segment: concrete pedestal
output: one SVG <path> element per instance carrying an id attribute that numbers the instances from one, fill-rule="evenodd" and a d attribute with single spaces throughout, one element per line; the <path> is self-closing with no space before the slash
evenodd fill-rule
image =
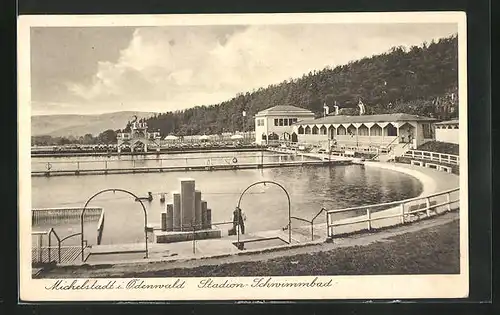
<path id="1" fill-rule="evenodd" d="M 207 209 L 206 214 L 207 212 L 206 227 L 207 229 L 211 229 L 212 227 L 212 218 L 211 211 L 212 211 L 211 209 Z"/>
<path id="2" fill-rule="evenodd" d="M 201 213 L 202 227 L 203 229 L 207 229 L 207 202 L 203 200 L 201 202 Z"/>
<path id="3" fill-rule="evenodd" d="M 192 225 L 195 219 L 195 183 L 194 179 L 186 178 L 180 180 L 181 188 L 180 194 L 181 202 L 181 231 L 187 231 L 192 230 Z"/>
<path id="4" fill-rule="evenodd" d="M 170 232 L 155 232 L 155 237 L 156 243 L 172 243 L 177 242 L 192 241 L 193 239 L 198 240 L 208 239 L 221 238 L 222 235 L 221 230 L 209 229 L 211 230 L 199 230 L 194 232 L 190 231 Z"/>
<path id="5" fill-rule="evenodd" d="M 194 215 L 195 221 L 195 225 L 197 229 L 201 229 L 202 227 L 202 223 L 201 204 L 201 191 L 196 190 L 195 193 L 195 212 L 194 210 L 195 217 Z"/>
<path id="6" fill-rule="evenodd" d="M 166 221 L 165 225 L 166 227 L 166 231 L 173 231 L 173 205 L 174 204 L 170 203 L 166 205 Z"/>
<path id="7" fill-rule="evenodd" d="M 180 193 L 176 192 L 172 192 L 173 203 L 173 231 L 180 231 L 181 229 L 182 214 L 181 213 L 181 200 Z"/>

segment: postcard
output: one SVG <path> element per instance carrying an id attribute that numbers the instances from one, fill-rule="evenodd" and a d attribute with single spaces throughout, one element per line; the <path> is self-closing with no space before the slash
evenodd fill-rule
<path id="1" fill-rule="evenodd" d="M 466 298 L 468 294 L 467 96 L 466 15 L 462 12 L 388 12 L 378 13 L 127 15 L 25 15 L 18 18 L 19 261 L 20 301 L 25 302 L 48 301 L 92 301 L 277 300 Z"/>

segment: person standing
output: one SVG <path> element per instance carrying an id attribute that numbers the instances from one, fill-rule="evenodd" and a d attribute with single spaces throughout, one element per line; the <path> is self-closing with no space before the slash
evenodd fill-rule
<path id="1" fill-rule="evenodd" d="M 235 232 L 239 225 L 239 227 L 241 232 L 241 234 L 245 234 L 245 227 L 244 222 L 246 219 L 246 217 L 241 208 L 238 207 L 237 206 L 233 212 L 233 229 Z"/>

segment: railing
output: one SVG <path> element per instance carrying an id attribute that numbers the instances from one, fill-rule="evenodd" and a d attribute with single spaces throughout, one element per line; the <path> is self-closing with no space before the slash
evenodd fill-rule
<path id="1" fill-rule="evenodd" d="M 322 209 L 310 220 L 294 216 L 291 216 L 291 219 L 293 219 L 301 221 L 309 224 L 310 225 L 311 233 L 311 241 L 314 241 L 314 222 L 319 216 L 319 215 L 325 211 L 328 211 L 324 208 L 320 208 Z M 284 227 L 284 230 L 290 228 L 288 224 L 287 226 Z"/>
<path id="2" fill-rule="evenodd" d="M 420 159 L 432 161 L 441 163 L 445 163 L 455 165 L 459 165 L 459 156 L 455 155 L 428 151 L 414 150 L 408 150 L 404 155 L 404 157 L 415 159 Z"/>
<path id="3" fill-rule="evenodd" d="M 32 262 L 34 263 L 43 264 L 55 262 L 60 263 L 66 260 L 69 262 L 77 258 L 81 250 L 80 246 L 63 246 L 64 241 L 73 237 L 80 235 L 80 233 L 71 234 L 61 239 L 52 227 L 47 231 L 38 231 L 32 232 L 32 236 L 38 236 L 38 241 L 36 245 L 32 249 Z M 52 235 L 56 238 L 57 244 L 54 246 L 52 243 Z M 47 236 L 47 246 L 44 246 L 43 238 Z M 53 257 L 53 251 L 56 251 L 56 255 L 57 256 Z M 88 246 L 87 242 L 85 242 L 85 248 L 89 247 Z"/>
<path id="4" fill-rule="evenodd" d="M 49 174 L 53 172 L 74 172 L 76 175 L 83 171 L 113 171 L 123 169 L 137 170 L 155 168 L 159 169 L 173 167 L 204 167 L 224 165 L 251 164 L 266 164 L 281 163 L 283 160 L 291 158 L 288 154 L 283 154 L 268 156 L 264 156 L 262 151 L 262 156 L 258 155 L 244 155 L 232 156 L 232 155 L 204 157 L 160 158 L 128 159 L 90 160 L 68 161 L 40 162 L 32 162 L 32 173 L 44 173 Z M 269 161 L 270 158 L 274 160 Z"/>
<path id="5" fill-rule="evenodd" d="M 326 210 L 327 222 L 327 234 L 330 238 L 336 235 L 347 234 L 364 230 L 368 230 L 400 224 L 407 223 L 407 218 L 415 216 L 419 218 L 422 214 L 426 217 L 430 217 L 433 213 L 438 214 L 438 207 L 445 207 L 444 211 L 453 211 L 452 204 L 459 202 L 459 196 L 454 200 L 451 199 L 453 193 L 459 192 L 459 188 L 452 189 L 426 196 L 412 198 L 400 201 L 353 207 L 335 210 Z M 334 221 L 333 216 L 340 213 L 358 213 L 365 210 L 366 215 Z M 334 228 L 347 227 L 339 233 L 335 233 Z M 384 209 L 381 216 L 375 214 Z M 389 220 L 389 222 L 380 223 L 381 220 Z M 439 200 L 440 197 L 445 197 L 445 201 Z M 361 227 L 360 224 L 366 224 L 365 228 Z M 379 223 L 377 228 L 374 224 L 375 222 Z"/>
<path id="6" fill-rule="evenodd" d="M 104 226 L 105 213 L 106 212 L 102 211 L 97 226 L 97 245 L 100 245 L 101 243 Z"/>
<path id="7" fill-rule="evenodd" d="M 37 224 L 41 222 L 45 222 L 54 220 L 61 221 L 68 221 L 80 219 L 80 216 L 82 209 L 81 207 L 61 207 L 57 208 L 36 208 L 32 209 L 32 224 Z M 102 215 L 103 209 L 102 207 L 92 207 L 87 209 L 88 211 L 86 218 L 88 220 L 92 220 L 98 216 Z"/>

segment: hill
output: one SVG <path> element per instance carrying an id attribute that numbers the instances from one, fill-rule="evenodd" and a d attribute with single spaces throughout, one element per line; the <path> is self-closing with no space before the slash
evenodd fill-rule
<path id="1" fill-rule="evenodd" d="M 40 115 L 31 117 L 31 131 L 33 136 L 49 135 L 53 137 L 77 137 L 89 134 L 97 135 L 105 130 L 110 129 L 116 130 L 122 128 L 135 115 L 142 117 L 149 117 L 155 113 L 149 112 L 124 111 L 118 112 L 94 115 Z"/>
<path id="2" fill-rule="evenodd" d="M 403 47 L 395 47 L 386 53 L 363 59 L 333 68 L 329 67 L 319 71 L 313 71 L 298 78 L 288 80 L 253 91 L 238 94 L 230 100 L 217 104 L 196 107 L 181 111 L 158 114 L 146 120 L 153 130 L 160 129 L 162 136 L 172 133 L 180 135 L 187 135 L 207 133 L 220 133 L 224 131 L 251 130 L 255 127 L 253 117 L 258 111 L 277 105 L 291 105 L 310 109 L 318 115 L 322 114 L 323 102 L 332 105 L 336 102 L 345 112 L 354 111 L 357 103 L 361 98 L 366 107 L 367 114 L 373 114 L 403 112 L 445 119 L 450 119 L 458 116 L 458 44 L 456 35 L 451 37 L 407 49 Z M 245 110 L 247 114 L 245 122 L 241 112 Z"/>

